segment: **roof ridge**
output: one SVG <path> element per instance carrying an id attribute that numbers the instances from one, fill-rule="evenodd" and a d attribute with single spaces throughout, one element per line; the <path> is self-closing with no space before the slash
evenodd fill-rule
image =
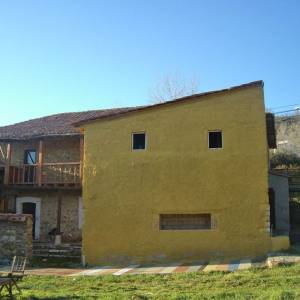
<path id="1" fill-rule="evenodd" d="M 78 127 L 83 124 L 94 121 L 100 119 L 106 118 L 112 116 L 117 116 L 126 114 L 134 111 L 138 111 L 148 109 L 150 108 L 162 106 L 175 103 L 180 102 L 194 98 L 207 96 L 209 95 L 222 93 L 249 87 L 254 86 L 264 86 L 264 84 L 263 80 L 256 80 L 258 81 L 253 81 L 246 83 L 240 85 L 232 86 L 228 88 L 221 89 L 208 91 L 207 92 L 197 93 L 191 95 L 185 96 L 167 101 L 161 103 L 157 103 L 150 105 L 137 107 L 133 107 L 132 109 L 125 110 L 119 113 L 87 119 L 73 123 L 74 126 Z"/>

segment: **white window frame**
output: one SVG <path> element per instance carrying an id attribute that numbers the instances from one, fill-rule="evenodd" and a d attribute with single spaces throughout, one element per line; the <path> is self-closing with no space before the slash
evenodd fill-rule
<path id="1" fill-rule="evenodd" d="M 208 145 L 208 149 L 215 150 L 220 150 L 224 148 L 224 140 L 223 131 L 218 129 L 219 130 L 215 129 L 217 130 L 209 130 L 207 135 L 208 141 L 207 139 Z M 209 135 L 210 133 L 214 133 L 216 132 L 221 132 L 222 142 L 222 147 L 215 148 L 211 148 L 209 145 L 210 137 L 209 139 Z"/>
<path id="2" fill-rule="evenodd" d="M 132 151 L 143 151 L 147 150 L 147 135 L 145 131 L 141 131 L 139 132 L 132 132 L 131 137 L 131 147 Z M 137 134 L 144 134 L 145 136 L 145 148 L 143 149 L 134 149 L 134 135 Z"/>

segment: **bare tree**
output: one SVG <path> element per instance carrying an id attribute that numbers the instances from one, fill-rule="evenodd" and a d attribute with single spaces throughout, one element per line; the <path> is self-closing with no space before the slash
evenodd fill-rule
<path id="1" fill-rule="evenodd" d="M 156 103 L 162 103 L 171 100 L 191 95 L 197 93 L 198 89 L 198 82 L 195 78 L 187 79 L 180 75 L 177 74 L 173 75 L 168 75 L 161 79 L 154 87 L 150 92 L 151 102 Z"/>

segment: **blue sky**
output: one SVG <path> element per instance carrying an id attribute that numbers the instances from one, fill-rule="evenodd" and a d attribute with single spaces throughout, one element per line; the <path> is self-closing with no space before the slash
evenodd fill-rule
<path id="1" fill-rule="evenodd" d="M 267 107 L 276 107 L 300 102 L 300 0 L 254 0 L 250 1 L 234 0 L 169 0 L 103 1 L 80 0 L 17 1 L 0 1 L 0 126 L 53 113 L 135 105 L 149 103 L 149 93 L 158 81 L 166 75 L 178 73 L 187 78 L 197 78 L 200 92 L 236 85 L 246 82 L 261 79 L 265 80 L 265 98 Z"/>

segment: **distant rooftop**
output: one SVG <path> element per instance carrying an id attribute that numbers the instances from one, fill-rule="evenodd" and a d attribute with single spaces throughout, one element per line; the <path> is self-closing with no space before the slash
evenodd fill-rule
<path id="1" fill-rule="evenodd" d="M 116 109 L 95 110 L 80 112 L 74 112 L 57 114 L 34 119 L 18 123 L 11 125 L 0 127 L 0 140 L 24 140 L 43 137 L 56 136 L 65 136 L 78 135 L 80 134 L 80 130 L 72 125 L 74 122 L 78 122 L 87 119 L 99 117 L 116 113 L 120 113 L 122 111 L 126 111 L 133 108 L 114 108 Z"/>

